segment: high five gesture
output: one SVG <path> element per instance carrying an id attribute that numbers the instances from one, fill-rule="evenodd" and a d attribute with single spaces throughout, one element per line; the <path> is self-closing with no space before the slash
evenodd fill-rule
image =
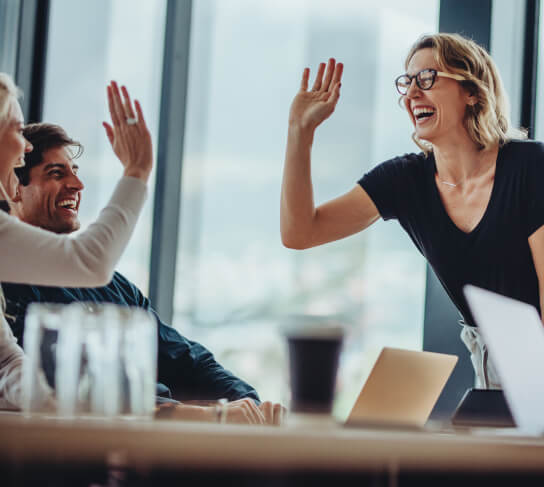
<path id="1" fill-rule="evenodd" d="M 313 130 L 333 113 L 340 95 L 340 90 L 343 67 L 342 63 L 336 64 L 335 60 L 330 58 L 326 68 L 325 63 L 320 63 L 312 89 L 308 92 L 308 86 L 310 74 L 310 68 L 305 68 L 303 73 L 300 90 L 295 97 L 291 106 L 289 121 L 290 125 L 294 125 L 304 129 L 308 129 Z"/>
<path id="2" fill-rule="evenodd" d="M 349 192 L 316 208 L 314 204 L 311 174 L 311 151 L 315 129 L 332 114 L 339 99 L 343 65 L 331 58 L 326 67 L 323 62 L 319 66 L 311 91 L 308 91 L 310 72 L 308 68 L 304 70 L 300 89 L 293 101 L 290 109 L 288 137 L 282 187 L 280 215 L 282 241 L 285 246 L 296 249 L 304 249 L 342 238 L 362 230 L 379 218 L 379 213 L 369 196 L 358 185 Z"/>
<path id="3" fill-rule="evenodd" d="M 134 101 L 134 107 L 127 89 L 123 86 L 120 91 L 116 82 L 112 81 L 107 88 L 108 104 L 112 123 L 103 122 L 107 137 L 115 153 L 124 167 L 124 175 L 138 178 L 146 182 L 152 169 L 153 161 L 153 154 L 151 136 L 146 124 L 141 107 L 138 101 Z"/>

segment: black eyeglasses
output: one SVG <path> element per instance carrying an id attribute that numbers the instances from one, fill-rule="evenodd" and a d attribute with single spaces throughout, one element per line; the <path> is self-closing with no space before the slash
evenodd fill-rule
<path id="1" fill-rule="evenodd" d="M 398 92 L 402 95 L 406 95 L 414 78 L 416 81 L 416 85 L 422 90 L 427 90 L 431 89 L 435 82 L 437 76 L 447 77 L 459 81 L 467 80 L 463 76 L 439 71 L 432 69 L 425 69 L 412 76 L 405 74 L 398 76 L 395 80 L 395 84 Z"/>

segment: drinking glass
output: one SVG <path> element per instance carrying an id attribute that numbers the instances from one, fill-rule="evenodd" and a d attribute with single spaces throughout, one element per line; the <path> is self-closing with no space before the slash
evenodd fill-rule
<path id="1" fill-rule="evenodd" d="M 22 373 L 22 394 L 23 410 L 28 413 L 45 412 L 53 405 L 45 400 L 48 386 L 55 388 L 57 372 L 57 350 L 59 342 L 60 329 L 64 330 L 62 341 L 65 345 L 63 359 L 65 363 L 71 358 L 74 364 L 79 353 L 78 348 L 80 342 L 77 337 L 79 326 L 66 320 L 66 306 L 61 304 L 41 303 L 32 303 L 28 308 L 25 320 L 24 347 L 26 356 Z M 69 378 L 62 378 L 63 386 L 59 389 L 67 391 Z M 75 364 L 71 369 L 75 376 L 78 372 Z M 73 356 L 66 356 L 70 350 Z M 67 343 L 72 340 L 71 344 Z"/>
<path id="2" fill-rule="evenodd" d="M 55 390 L 57 415 L 68 417 L 87 414 L 106 417 L 149 417 L 154 413 L 157 366 L 157 325 L 154 316 L 140 308 L 123 307 L 112 304 L 74 303 L 67 305 L 32 304 L 29 308 L 25 326 L 25 349 L 29 357 L 24 379 L 25 410 L 29 412 L 41 412 L 38 382 L 44 376 Z"/>

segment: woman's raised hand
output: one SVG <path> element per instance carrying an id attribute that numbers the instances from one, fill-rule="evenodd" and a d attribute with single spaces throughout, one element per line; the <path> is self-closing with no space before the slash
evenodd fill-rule
<path id="1" fill-rule="evenodd" d="M 146 182 L 152 169 L 153 161 L 153 153 L 151 135 L 146 125 L 142 110 L 138 100 L 134 102 L 134 109 L 127 89 L 123 86 L 120 91 L 116 82 L 112 81 L 107 88 L 108 102 L 112 123 L 103 122 L 106 133 L 114 151 L 124 167 L 124 175 L 138 178 Z M 121 92 L 123 96 L 122 101 Z"/>
<path id="2" fill-rule="evenodd" d="M 332 58 L 330 58 L 326 67 L 324 62 L 320 64 L 317 73 L 312 89 L 308 92 L 308 87 L 310 72 L 310 68 L 305 68 L 303 73 L 300 90 L 294 99 L 291 106 L 289 121 L 290 125 L 305 129 L 313 130 L 333 113 L 340 95 L 341 80 L 343 69 L 343 63 L 338 63 Z"/>

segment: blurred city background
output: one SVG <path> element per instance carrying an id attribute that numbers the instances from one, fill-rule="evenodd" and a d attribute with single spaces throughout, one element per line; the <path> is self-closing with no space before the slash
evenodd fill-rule
<path id="1" fill-rule="evenodd" d="M 173 323 L 182 334 L 209 346 L 220 362 L 255 386 L 263 398 L 288 402 L 284 343 L 280 331 L 286 316 L 297 312 L 332 316 L 349 329 L 339 373 L 336 413 L 341 418 L 348 412 L 381 348 L 386 345 L 421 350 L 426 264 L 397 223 L 380 221 L 362 234 L 312 250 L 294 251 L 282 247 L 279 231 L 279 200 L 289 106 L 299 86 L 302 69 L 308 65 L 314 74 L 318 63 L 332 57 L 345 64 L 341 98 L 334 115 L 318 129 L 313 148 L 313 181 L 317 204 L 350 190 L 365 171 L 393 156 L 418 150 L 409 137 L 412 131 L 407 115 L 399 105 L 393 79 L 404 71 L 404 58 L 411 44 L 422 34 L 437 31 L 439 0 L 400 1 L 300 0 L 198 0 L 193 2 L 189 72 L 189 83 L 182 185 Z M 96 0 L 92 2 L 52 0 L 51 5 L 43 120 L 59 123 L 86 146 L 79 170 L 85 185 L 80 211 L 83 227 L 92 221 L 109 196 L 121 170 L 110 149 L 99 121 L 107 119 L 105 84 L 112 78 L 126 85 L 141 102 L 154 137 L 158 130 L 166 3 L 162 0 Z M 146 291 L 148 287 L 153 193 L 118 269 Z"/>

